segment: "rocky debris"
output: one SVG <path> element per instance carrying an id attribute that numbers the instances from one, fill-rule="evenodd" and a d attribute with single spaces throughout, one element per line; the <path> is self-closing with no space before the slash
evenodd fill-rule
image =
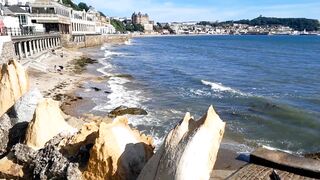
<path id="1" fill-rule="evenodd" d="M 196 121 L 195 122 L 188 112 L 182 121 L 182 122 L 169 132 L 163 144 L 152 158 L 148 162 L 137 179 L 143 180 L 156 179 L 164 179 L 168 180 L 173 179 L 177 180 L 192 179 L 209 179 L 211 170 L 213 169 L 218 151 L 224 132 L 225 124 L 215 112 L 212 106 L 210 106 L 207 112 L 200 120 Z"/>
<path id="2" fill-rule="evenodd" d="M 2 116 L 8 109 L 12 107 L 19 98 L 25 93 L 26 93 L 29 88 L 28 78 L 26 73 L 22 66 L 14 60 L 10 60 L 7 64 L 3 64 L 0 68 L 0 116 Z"/>
<path id="3" fill-rule="evenodd" d="M 58 144 L 66 137 L 63 135 L 59 134 L 51 140 L 46 143 L 45 147 L 41 149 L 36 151 L 24 144 L 19 144 L 15 145 L 12 149 L 12 154 L 14 159 L 18 162 L 23 165 L 25 170 L 29 173 L 29 178 L 38 179 L 81 179 L 81 173 L 77 163 L 73 163 L 62 154 L 59 150 Z"/>
<path id="4" fill-rule="evenodd" d="M 71 163 L 62 153 L 61 154 L 57 145 L 62 139 L 57 138 L 53 138 L 53 142 L 49 141 L 44 148 L 39 150 L 30 165 L 33 169 L 33 173 L 32 175 L 34 179 L 67 179 L 68 176 L 71 179 L 81 179 L 81 173 L 76 163 Z M 57 142 L 53 143 L 55 142 L 54 141 L 59 141 Z"/>
<path id="5" fill-rule="evenodd" d="M 39 101 L 40 102 L 43 98 L 43 97 L 41 93 L 38 89 L 32 89 L 25 94 L 16 102 L 14 106 L 10 108 L 8 112 L 7 112 L 10 117 L 13 124 L 14 125 L 18 123 L 25 122 L 29 122 L 32 120 L 34 112 Z"/>
<path id="6" fill-rule="evenodd" d="M 8 115 L 6 114 L 5 114 L 0 117 L 0 140 L 1 138 L 0 145 L 0 156 L 3 156 L 6 152 L 7 151 L 7 147 L 9 140 L 9 132 L 11 127 L 12 127 L 10 119 Z"/>
<path id="7" fill-rule="evenodd" d="M 7 157 L 3 157 L 0 161 L 0 178 L 9 179 L 20 179 L 24 177 L 23 166 L 22 166 L 18 164 L 14 163 L 11 156 L 5 156 Z"/>
<path id="8" fill-rule="evenodd" d="M 120 116 L 127 114 L 134 115 L 147 115 L 148 113 L 144 110 L 140 108 L 131 108 L 124 106 L 120 106 L 116 108 L 109 113 L 110 118 L 111 117 L 115 117 Z"/>
<path id="9" fill-rule="evenodd" d="M 16 160 L 22 164 L 28 164 L 32 163 L 33 160 L 36 155 L 36 151 L 24 144 L 19 143 L 19 144 L 14 145 L 11 150 L 11 152 L 13 156 Z"/>
<path id="10" fill-rule="evenodd" d="M 77 130 L 66 123 L 62 115 L 62 113 L 59 107 L 59 102 L 55 101 L 51 99 L 45 99 L 39 103 L 35 111 L 34 117 L 30 123 L 29 122 L 28 128 L 26 133 L 25 144 L 35 149 L 39 149 L 44 147 L 45 143 L 61 132 L 71 133 L 75 133 Z"/>
<path id="11" fill-rule="evenodd" d="M 98 131 L 98 135 L 92 148 L 90 152 L 90 158 L 87 166 L 83 173 L 83 177 L 86 179 L 136 179 L 142 169 L 148 160 L 153 154 L 152 139 L 141 134 L 136 130 L 133 130 L 129 127 L 127 119 L 123 117 L 117 117 L 111 124 L 101 123 Z"/>

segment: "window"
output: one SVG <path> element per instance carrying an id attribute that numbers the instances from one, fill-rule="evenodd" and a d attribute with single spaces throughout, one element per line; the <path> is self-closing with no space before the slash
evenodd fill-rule
<path id="1" fill-rule="evenodd" d="M 26 16 L 24 15 L 18 15 L 19 23 L 21 25 L 26 25 L 27 24 L 26 21 Z"/>

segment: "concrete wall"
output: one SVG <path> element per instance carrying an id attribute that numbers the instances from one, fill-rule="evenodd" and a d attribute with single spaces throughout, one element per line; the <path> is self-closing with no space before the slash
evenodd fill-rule
<path id="1" fill-rule="evenodd" d="M 123 43 L 129 40 L 129 35 L 78 35 L 63 34 L 61 37 L 62 46 L 64 47 L 71 48 L 80 48 L 97 46 L 101 45 L 105 43 Z"/>
<path id="2" fill-rule="evenodd" d="M 0 36 L 0 64 L 7 62 L 8 60 L 13 58 L 15 53 L 13 44 L 11 40 L 11 37 L 9 36 Z"/>

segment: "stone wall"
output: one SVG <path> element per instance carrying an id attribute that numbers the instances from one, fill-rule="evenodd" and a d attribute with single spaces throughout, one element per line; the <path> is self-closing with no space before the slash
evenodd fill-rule
<path id="1" fill-rule="evenodd" d="M 2 50 L 0 56 L 0 64 L 7 63 L 7 62 L 15 57 L 15 51 L 14 46 L 12 41 L 8 41 L 10 42 L 4 42 L 2 46 Z"/>
<path id="2" fill-rule="evenodd" d="M 123 43 L 129 40 L 129 35 L 85 35 L 81 36 L 77 35 L 78 36 L 70 35 L 61 35 L 61 39 L 62 45 L 63 47 L 72 48 L 79 48 L 92 47 L 101 45 L 105 43 Z"/>

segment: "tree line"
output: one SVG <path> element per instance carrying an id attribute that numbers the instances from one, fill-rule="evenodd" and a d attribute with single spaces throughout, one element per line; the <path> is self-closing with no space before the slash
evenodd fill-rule
<path id="1" fill-rule="evenodd" d="M 251 20 L 246 19 L 237 21 L 214 22 L 202 21 L 197 24 L 200 25 L 209 25 L 214 27 L 224 25 L 230 25 L 235 23 L 238 24 L 245 24 L 253 26 L 271 26 L 278 25 L 287 26 L 295 30 L 300 31 L 305 31 L 303 30 L 310 31 L 316 31 L 320 30 L 320 25 L 319 21 L 315 19 L 299 18 L 284 18 L 266 17 L 260 16 Z"/>
<path id="2" fill-rule="evenodd" d="M 87 12 L 92 6 L 90 5 L 85 4 L 87 3 L 81 2 L 78 4 L 73 3 L 73 1 L 71 0 L 63 0 L 62 3 L 67 6 L 69 6 L 75 10 L 80 11 L 86 10 L 85 11 Z M 98 11 L 100 15 L 106 17 L 105 14 L 100 11 Z"/>
<path id="3" fill-rule="evenodd" d="M 127 22 L 123 22 L 119 20 L 115 19 L 111 19 L 111 23 L 115 28 L 118 31 L 122 33 L 127 32 L 127 31 L 132 32 L 137 31 L 142 32 L 144 31 L 144 27 L 143 26 L 139 24 L 135 24 Z"/>

